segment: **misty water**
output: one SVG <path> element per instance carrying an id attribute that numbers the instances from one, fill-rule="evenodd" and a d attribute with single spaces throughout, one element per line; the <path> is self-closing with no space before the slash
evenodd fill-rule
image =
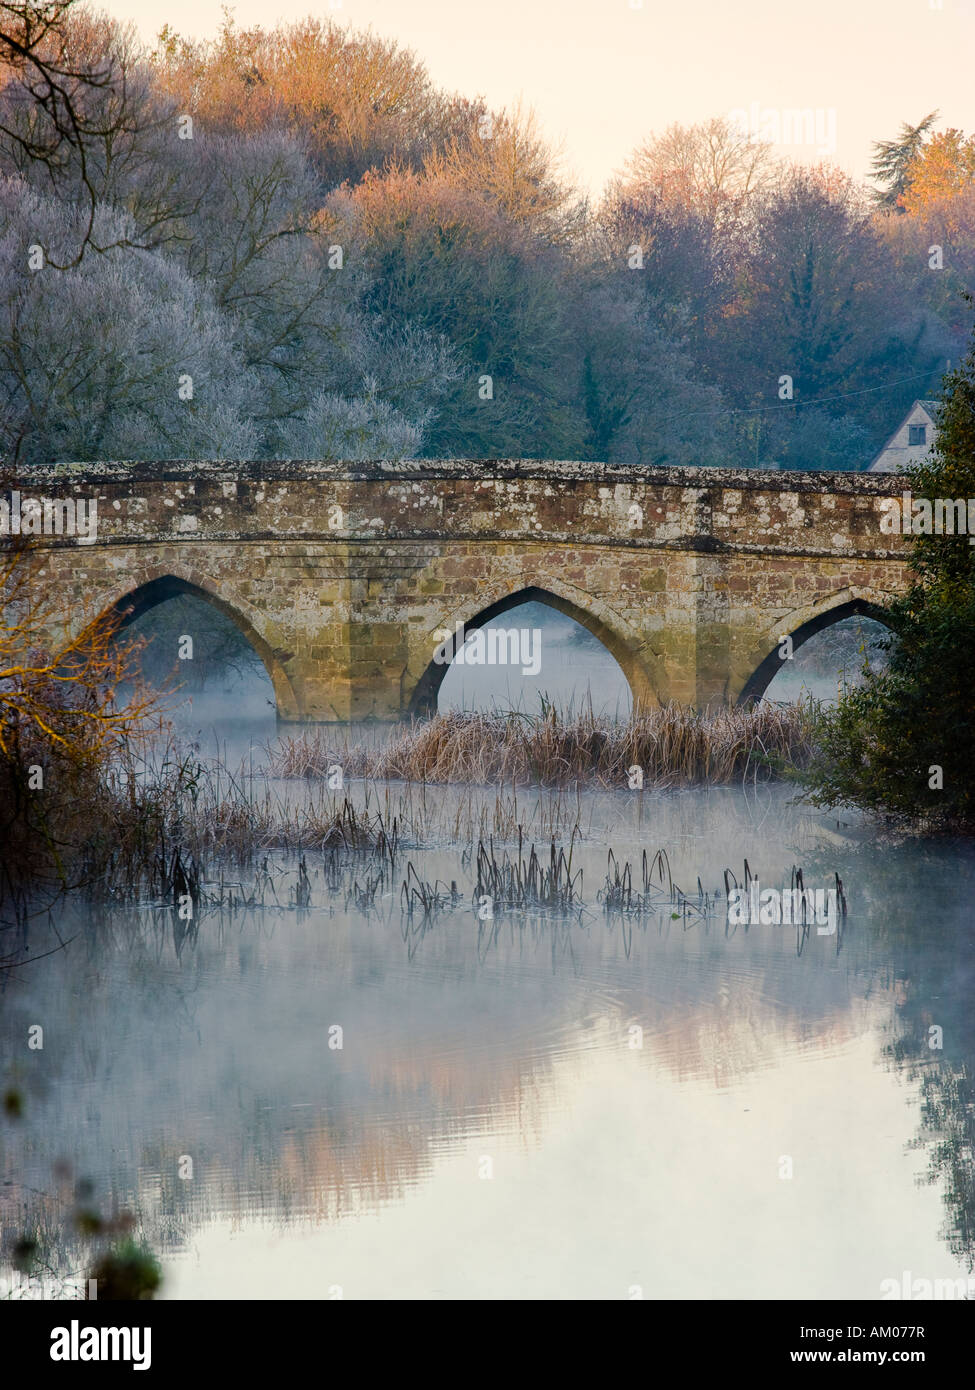
<path id="1" fill-rule="evenodd" d="M 572 848 L 572 874 L 581 871 L 581 908 L 561 915 L 512 911 L 482 920 L 473 899 L 473 845 L 511 789 L 390 788 L 390 797 L 428 827 L 424 846 L 406 844 L 382 877 L 368 860 L 308 858 L 312 905 L 293 908 L 294 857 L 268 856 L 275 899 L 260 909 L 204 912 L 189 932 L 169 908 L 137 906 L 91 912 L 76 902 L 30 925 L 30 962 L 6 976 L 0 1009 L 8 1076 L 25 1093 L 25 1118 L 6 1128 L 2 1153 L 4 1232 L 43 1224 L 63 1270 L 84 1264 L 69 1219 L 82 1181 L 85 1203 L 106 1214 L 129 1213 L 163 1265 L 163 1298 L 877 1298 L 889 1281 L 967 1278 L 972 1262 L 975 1029 L 972 1013 L 975 856 L 969 848 L 918 841 L 891 849 L 872 827 L 796 804 L 791 788 L 761 785 L 718 790 L 519 792 L 516 816 L 547 859 L 552 832 Z M 794 864 L 812 887 L 843 881 L 849 912 L 835 930 L 727 923 L 725 905 L 687 916 L 660 902 L 642 915 L 609 914 L 600 900 L 610 846 L 620 863 L 665 850 L 673 880 L 692 897 L 723 892 L 726 867 L 742 879 L 744 859 L 766 887 L 788 887 Z M 276 725 L 260 681 L 222 697 L 199 693 L 180 713 L 182 734 L 256 768 Z M 625 710 L 609 656 L 555 624 L 547 694 Z M 457 887 L 456 898 L 428 917 L 404 913 L 400 889 L 411 862 L 419 878 Z M 455 669 L 441 691 L 441 708 L 475 703 Z M 28 1051 L 22 1042 L 32 1024 L 44 1026 L 44 1050 Z M 20 1297 L 31 1290 L 8 1274 L 3 1289 Z"/>

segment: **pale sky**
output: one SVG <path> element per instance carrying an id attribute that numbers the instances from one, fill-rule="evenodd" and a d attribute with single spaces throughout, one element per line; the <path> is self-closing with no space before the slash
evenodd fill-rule
<path id="1" fill-rule="evenodd" d="M 437 85 L 471 96 L 483 95 L 492 107 L 510 106 L 520 99 L 535 108 L 546 136 L 563 146 L 566 171 L 596 194 L 637 143 L 675 121 L 685 124 L 738 110 L 767 129 L 786 156 L 816 161 L 823 153 L 859 179 L 868 173 L 872 140 L 895 136 L 902 121 L 917 122 L 933 108 L 942 112 L 937 126 L 975 130 L 975 0 L 670 0 L 350 0 L 238 0 L 233 9 L 238 23 L 244 27 L 313 15 L 394 38 L 422 58 Z M 221 21 L 220 0 L 96 0 L 95 7 L 134 22 L 149 40 L 166 23 L 187 36 L 213 37 Z M 813 112 L 818 128 L 790 141 L 783 113 L 789 109 Z"/>

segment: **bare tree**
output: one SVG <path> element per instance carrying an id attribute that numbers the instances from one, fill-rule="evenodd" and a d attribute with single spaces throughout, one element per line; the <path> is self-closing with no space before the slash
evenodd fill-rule
<path id="1" fill-rule="evenodd" d="M 691 126 L 672 125 L 662 136 L 650 138 L 633 153 L 624 170 L 623 187 L 631 197 L 641 192 L 686 212 L 704 216 L 715 223 L 739 219 L 750 197 L 769 185 L 777 169 L 771 146 L 721 117 Z"/>
<path id="2" fill-rule="evenodd" d="M 123 250 L 130 228 L 124 214 L 99 205 L 92 227 L 99 242 L 113 248 L 63 270 L 29 268 L 23 249 L 32 237 L 49 244 L 55 253 L 76 245 L 83 214 L 56 198 L 40 195 L 17 179 L 0 179 L 0 449 L 8 459 L 27 463 L 108 458 L 247 457 L 259 438 L 251 419 L 258 382 L 233 341 L 233 321 L 213 302 L 212 294 L 163 253 Z"/>
<path id="3" fill-rule="evenodd" d="M 78 0 L 0 0 L 0 76 L 4 78 L 3 101 L 0 105 L 0 136 L 34 167 L 43 167 L 53 187 L 60 186 L 65 177 L 78 180 L 87 209 L 80 242 L 74 254 L 58 268 L 77 264 L 87 248 L 104 249 L 96 239 L 97 186 L 92 163 L 93 149 L 129 122 L 124 73 L 110 54 L 94 64 L 77 60 L 71 40 L 71 14 Z"/>

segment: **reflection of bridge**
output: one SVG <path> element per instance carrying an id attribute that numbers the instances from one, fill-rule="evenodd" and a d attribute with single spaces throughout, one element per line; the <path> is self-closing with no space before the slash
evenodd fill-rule
<path id="1" fill-rule="evenodd" d="M 446 667 L 432 660 L 444 629 L 476 626 L 529 598 L 546 602 L 592 630 L 621 664 L 637 703 L 734 701 L 761 693 L 779 667 L 778 638 L 791 633 L 795 647 L 827 623 L 884 602 L 906 586 L 907 540 L 880 532 L 880 501 L 904 487 L 897 475 L 624 468 L 585 463 L 422 461 L 392 464 L 226 463 L 94 465 L 36 469 L 6 482 L 25 496 L 97 498 L 97 539 L 91 546 L 54 536 L 34 540 L 44 555 L 44 579 L 69 592 L 81 613 L 120 605 L 135 615 L 180 592 L 199 594 L 231 618 L 259 652 L 273 681 L 280 716 L 293 720 L 391 719 L 431 708 Z"/>

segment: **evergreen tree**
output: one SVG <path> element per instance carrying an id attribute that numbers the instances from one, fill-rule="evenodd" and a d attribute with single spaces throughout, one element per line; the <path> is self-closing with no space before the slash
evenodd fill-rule
<path id="1" fill-rule="evenodd" d="M 888 671 L 869 674 L 865 683 L 819 717 L 819 755 L 809 774 L 809 794 L 816 804 L 855 803 L 871 811 L 941 829 L 975 830 L 975 550 L 967 534 L 924 534 L 914 536 L 911 563 L 914 580 L 908 593 L 890 606 L 885 617 L 894 635 Z M 975 499 L 975 336 L 961 367 L 945 376 L 936 443 L 926 462 L 912 470 L 909 483 L 915 503 L 922 498 L 954 501 Z"/>
<path id="2" fill-rule="evenodd" d="M 874 196 L 880 206 L 891 211 L 904 212 L 900 199 L 907 185 L 907 169 L 925 144 L 923 139 L 938 116 L 938 111 L 932 111 L 915 127 L 903 122 L 897 139 L 874 142 L 874 155 L 871 166 L 872 174 L 877 181 L 886 186 L 875 191 Z"/>

